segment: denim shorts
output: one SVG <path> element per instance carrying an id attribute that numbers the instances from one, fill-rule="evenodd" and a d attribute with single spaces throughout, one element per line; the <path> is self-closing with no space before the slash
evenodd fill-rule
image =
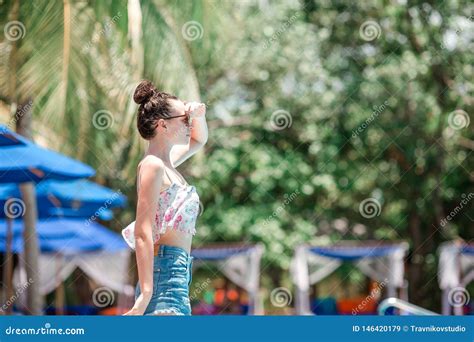
<path id="1" fill-rule="evenodd" d="M 191 315 L 191 309 L 189 295 L 189 289 L 192 279 L 192 266 L 194 257 L 190 256 L 185 250 L 179 247 L 167 245 L 159 245 L 158 254 L 154 256 L 153 275 L 153 294 L 149 304 L 146 309 L 144 315 L 174 314 L 177 315 Z M 140 294 L 140 286 L 138 281 L 135 291 L 135 301 Z"/>

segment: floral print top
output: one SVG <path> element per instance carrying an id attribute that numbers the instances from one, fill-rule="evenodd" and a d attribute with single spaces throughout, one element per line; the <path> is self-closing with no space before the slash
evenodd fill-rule
<path id="1" fill-rule="evenodd" d="M 153 227 L 153 242 L 155 243 L 160 239 L 160 234 L 164 234 L 169 229 L 174 229 L 194 235 L 196 234 L 195 226 L 200 207 L 200 200 L 195 187 L 191 185 L 183 185 L 176 183 L 172 183 L 170 187 L 159 194 L 158 206 Z M 135 221 L 122 230 L 122 236 L 131 248 L 135 250 L 135 239 L 134 235 Z"/>

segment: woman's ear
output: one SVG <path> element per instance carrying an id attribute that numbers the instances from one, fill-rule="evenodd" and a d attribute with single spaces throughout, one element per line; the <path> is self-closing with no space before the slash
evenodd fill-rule
<path id="1" fill-rule="evenodd" d="M 160 127 L 160 126 L 165 129 L 167 130 L 167 126 L 165 122 L 165 120 L 161 119 L 159 119 L 156 127 Z"/>

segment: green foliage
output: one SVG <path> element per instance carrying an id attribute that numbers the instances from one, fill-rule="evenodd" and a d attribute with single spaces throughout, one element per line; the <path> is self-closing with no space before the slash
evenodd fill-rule
<path id="1" fill-rule="evenodd" d="M 434 6 L 422 3 L 409 6 L 383 3 L 358 4 L 308 2 L 266 5 L 258 3 L 236 6 L 235 22 L 245 24 L 245 29 L 228 36 L 225 73 L 204 95 L 215 100 L 209 114 L 221 118 L 222 126 L 211 131 L 205 162 L 210 177 L 205 182 L 214 183 L 222 192 L 207 191 L 204 186 L 206 214 L 200 221 L 207 227 L 213 227 L 218 239 L 247 239 L 264 242 L 267 249 L 263 263 L 287 269 L 294 245 L 327 237 L 333 241 L 345 239 L 407 240 L 412 247 L 407 266 L 413 300 L 429 307 L 435 305 L 427 296 L 436 286 L 435 268 L 424 263 L 433 261 L 440 242 L 458 237 L 468 240 L 473 236 L 472 202 L 445 227 L 439 223 L 462 201 L 462 194 L 472 193 L 472 149 L 460 144 L 461 139 L 473 140 L 472 124 L 458 131 L 449 125 L 450 113 L 459 108 L 468 115 L 472 110 L 472 42 L 465 36 L 473 24 L 465 3 L 452 1 Z M 281 130 L 270 129 L 271 115 L 280 109 L 291 114 L 291 125 Z M 372 218 L 363 217 L 358 208 L 365 198 L 375 198 L 380 204 L 380 214 Z M 368 42 L 362 38 L 360 28 L 369 19 L 380 25 L 379 37 Z M 283 198 L 297 191 L 296 198 L 285 206 Z M 232 117 L 237 124 L 226 127 L 227 117 Z"/>
<path id="2" fill-rule="evenodd" d="M 26 2 L 21 5 L 20 16 L 27 28 L 27 35 L 17 43 L 17 97 L 33 96 L 36 132 L 55 143 L 57 149 L 74 154 L 98 169 L 98 179 L 113 187 L 119 188 L 130 197 L 130 208 L 120 213 L 113 227 L 120 229 L 133 218 L 135 201 L 135 167 L 144 152 L 134 126 L 136 106 L 130 101 L 133 90 L 140 77 L 151 78 L 164 89 L 186 98 L 200 96 L 208 105 L 209 140 L 205 150 L 183 166 L 185 174 L 198 189 L 204 209 L 198 220 L 196 246 L 215 241 L 262 242 L 266 248 L 263 261 L 264 276 L 275 277 L 275 270 L 286 277 L 293 249 L 298 243 L 326 243 L 343 239 L 407 240 L 412 248 L 407 265 L 412 301 L 434 309 L 430 293 L 436 288 L 436 249 L 442 241 L 458 237 L 470 240 L 474 234 L 472 201 L 444 227 L 441 222 L 472 190 L 473 123 L 461 129 L 453 127 L 453 111 L 460 110 L 469 118 L 473 104 L 472 5 L 466 1 L 422 2 L 391 2 L 293 1 L 275 2 L 159 1 L 141 1 L 143 35 L 139 44 L 143 50 L 132 47 L 128 33 L 130 17 L 124 1 L 73 3 L 72 12 L 75 22 L 72 34 L 65 110 L 61 110 L 61 75 L 57 72 L 63 67 L 63 2 L 38 2 L 39 9 Z M 112 113 L 114 124 L 108 130 L 99 130 L 92 125 L 93 115 L 103 108 Z M 184 40 L 180 29 L 192 19 L 203 26 L 203 37 L 192 41 Z M 381 211 L 373 218 L 362 217 L 359 206 L 367 198 L 376 199 Z M 9 73 L 0 67 L 2 99 L 8 95 Z M 119 12 L 123 14 L 109 26 L 108 34 L 100 34 L 102 27 Z M 2 24 L 6 22 L 10 1 L 0 12 Z M 360 279 L 357 273 L 348 279 Z"/>

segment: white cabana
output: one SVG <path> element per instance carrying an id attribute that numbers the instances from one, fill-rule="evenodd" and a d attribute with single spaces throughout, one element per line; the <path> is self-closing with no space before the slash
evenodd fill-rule
<path id="1" fill-rule="evenodd" d="M 366 241 L 359 243 L 352 241 L 343 241 L 329 246 L 314 246 L 303 244 L 296 247 L 294 256 L 291 263 L 290 270 L 291 276 L 296 288 L 295 303 L 295 312 L 299 315 L 313 315 L 310 309 L 309 296 L 309 287 L 321 281 L 332 273 L 345 261 L 353 262 L 365 275 L 379 282 L 383 282 L 387 288 L 388 297 L 397 297 L 397 288 L 404 289 L 408 286 L 404 276 L 404 261 L 409 245 L 405 242 L 387 244 L 376 241 Z M 403 299 L 407 300 L 406 291 L 401 291 Z"/>
<path id="2" fill-rule="evenodd" d="M 193 272 L 207 262 L 215 262 L 221 272 L 233 282 L 247 291 L 249 298 L 249 308 L 248 313 L 255 315 L 263 315 L 263 302 L 259 295 L 260 277 L 260 262 L 264 249 L 263 244 L 256 244 L 252 245 L 244 244 L 216 244 L 192 249 L 191 255 L 195 258 L 193 261 Z"/>
<path id="3" fill-rule="evenodd" d="M 128 284 L 128 271 L 130 259 L 130 253 L 127 249 L 113 252 L 106 251 L 89 252 L 73 255 L 63 255 L 59 253 L 41 253 L 38 260 L 40 273 L 39 282 L 40 295 L 45 295 L 53 291 L 67 279 L 77 267 L 83 271 L 97 284 L 124 295 L 127 297 L 133 296 L 134 288 Z M 20 288 L 24 288 L 28 286 L 28 281 L 25 268 L 23 264 L 24 257 L 21 255 L 19 266 L 14 270 L 13 278 L 14 292 L 18 294 Z M 19 296 L 17 302 L 21 307 L 25 304 L 23 296 Z"/>
<path id="4" fill-rule="evenodd" d="M 129 283 L 128 272 L 131 253 L 127 246 L 118 234 L 94 222 L 87 224 L 84 219 L 54 219 L 38 221 L 38 230 L 40 249 L 38 264 L 39 268 L 39 291 L 41 295 L 45 295 L 53 291 L 65 281 L 78 266 L 82 270 L 97 284 L 124 295 L 123 298 L 133 296 L 134 289 Z M 19 263 L 13 273 L 13 283 L 14 301 L 20 308 L 26 304 L 26 289 L 29 285 L 24 264 L 22 233 L 23 226 L 20 221 L 15 223 L 13 230 L 12 252 L 19 254 Z M 4 232 L 0 230 L 0 250 L 2 250 L 5 238 Z"/>
<path id="5" fill-rule="evenodd" d="M 456 315 L 462 315 L 462 304 L 469 296 L 466 289 L 467 285 L 474 280 L 474 244 L 469 244 L 463 241 L 450 241 L 442 244 L 439 248 L 440 258 L 439 256 L 438 276 L 439 286 L 443 292 L 442 297 L 442 315 L 450 315 L 453 308 Z"/>

